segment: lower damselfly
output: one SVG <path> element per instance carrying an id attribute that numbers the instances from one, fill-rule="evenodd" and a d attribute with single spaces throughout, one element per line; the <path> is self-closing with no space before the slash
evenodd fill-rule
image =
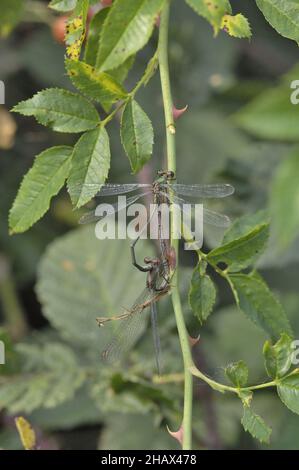
<path id="1" fill-rule="evenodd" d="M 133 264 L 139 269 L 147 273 L 146 287 L 142 293 L 138 297 L 130 309 L 117 316 L 107 317 L 99 317 L 95 320 L 101 328 L 111 321 L 116 321 L 120 323 L 111 341 L 107 344 L 102 353 L 102 357 L 105 362 L 111 363 L 122 359 L 125 353 L 129 351 L 135 342 L 138 335 L 144 323 L 144 317 L 143 312 L 149 308 L 151 315 L 151 322 L 157 368 L 159 375 L 161 370 L 161 352 L 160 339 L 158 329 L 157 306 L 157 302 L 170 291 L 170 272 L 164 261 L 158 258 L 144 258 L 144 266 L 137 264 L 135 253 L 133 247 Z"/>

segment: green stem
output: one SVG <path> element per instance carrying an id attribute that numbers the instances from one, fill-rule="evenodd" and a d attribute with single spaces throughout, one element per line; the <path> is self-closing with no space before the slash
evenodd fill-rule
<path id="1" fill-rule="evenodd" d="M 99 126 L 105 127 L 114 117 L 126 104 L 127 103 L 129 98 L 123 100 L 119 105 L 114 108 L 114 109 L 106 118 L 99 122 Z"/>
<path id="2" fill-rule="evenodd" d="M 168 0 L 162 12 L 160 22 L 159 39 L 158 52 L 160 76 L 163 99 L 166 129 L 167 157 L 168 169 L 176 172 L 176 155 L 175 132 L 175 128 L 173 116 L 173 103 L 172 99 L 169 75 L 168 54 L 168 29 L 170 5 L 170 0 Z"/>
<path id="3" fill-rule="evenodd" d="M 135 87 L 129 92 L 125 99 L 118 104 L 113 110 L 110 114 L 108 114 L 101 122 L 100 120 L 99 126 L 105 127 L 115 116 L 127 103 L 130 99 L 134 99 L 137 93 L 141 87 L 142 85 L 146 85 L 150 78 L 150 77 L 146 71 Z M 156 51 L 150 62 L 152 70 L 153 69 L 154 71 L 156 60 L 157 62 L 158 51 Z"/>
<path id="4" fill-rule="evenodd" d="M 192 449 L 192 413 L 193 391 L 193 379 L 190 370 L 192 363 L 192 359 L 188 334 L 185 323 L 183 313 L 179 291 L 178 269 L 173 273 L 172 284 L 172 300 L 180 342 L 184 365 L 184 400 L 183 423 L 183 439 L 182 446 L 184 450 L 188 450 Z M 160 76 L 165 117 L 167 152 L 167 162 L 168 170 L 176 171 L 175 127 L 173 120 L 173 106 L 170 82 L 168 60 L 168 37 L 170 4 L 170 0 L 168 0 L 162 12 L 160 22 L 158 52 Z M 176 253 L 176 257 L 178 260 L 178 241 L 174 236 L 177 227 L 178 221 L 174 210 L 171 214 L 171 243 Z"/>
<path id="5" fill-rule="evenodd" d="M 199 378 L 208 384 L 213 389 L 223 393 L 226 392 L 230 392 L 238 394 L 241 392 L 251 391 L 256 390 L 268 388 L 277 386 L 277 383 L 275 381 L 267 382 L 262 384 L 245 387 L 239 388 L 225 385 L 215 381 L 211 379 L 204 374 L 193 364 L 190 368 L 190 372 L 195 376 Z"/>

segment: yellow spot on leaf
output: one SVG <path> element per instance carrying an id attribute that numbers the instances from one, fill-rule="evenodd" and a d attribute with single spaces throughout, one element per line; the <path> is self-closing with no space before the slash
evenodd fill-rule
<path id="1" fill-rule="evenodd" d="M 75 267 L 72 261 L 65 259 L 64 261 L 63 259 L 62 265 L 63 269 L 68 272 L 71 272 L 75 270 Z"/>
<path id="2" fill-rule="evenodd" d="M 85 26 L 82 15 L 69 18 L 66 28 L 66 36 L 65 40 L 67 45 L 66 54 L 67 52 L 67 57 L 73 60 L 78 60 L 80 56 L 81 49 L 85 36 Z"/>

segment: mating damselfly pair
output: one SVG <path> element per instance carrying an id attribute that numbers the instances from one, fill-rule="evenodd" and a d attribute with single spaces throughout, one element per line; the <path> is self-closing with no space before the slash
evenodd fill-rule
<path id="1" fill-rule="evenodd" d="M 135 246 L 140 237 L 140 232 L 131 245 L 132 262 L 139 270 L 147 273 L 146 287 L 130 309 L 117 316 L 111 317 L 97 317 L 98 326 L 103 326 L 112 321 L 120 322 L 118 329 L 112 339 L 103 351 L 102 356 L 105 361 L 112 362 L 122 358 L 124 353 L 130 349 L 134 342 L 135 333 L 139 330 L 140 324 L 143 320 L 143 313 L 146 309 L 150 308 L 155 351 L 158 371 L 160 372 L 160 341 L 157 324 L 157 301 L 168 293 L 171 288 L 171 274 L 175 268 L 175 263 L 169 241 L 164 236 L 161 218 L 161 207 L 164 203 L 168 205 L 175 204 L 184 209 L 184 205 L 189 203 L 181 196 L 195 198 L 202 200 L 226 197 L 234 193 L 234 188 L 228 184 L 197 184 L 189 185 L 176 183 L 174 173 L 170 171 L 159 171 L 157 179 L 151 184 L 103 184 L 98 192 L 98 183 L 69 188 L 72 195 L 86 193 L 98 200 L 105 196 L 115 196 L 133 193 L 138 193 L 125 199 L 122 205 L 115 203 L 111 204 L 106 211 L 106 216 L 112 215 L 132 205 L 145 196 L 151 195 L 158 215 L 158 235 L 160 251 L 158 258 L 144 258 L 145 265 L 141 265 L 136 261 Z M 203 223 L 225 228 L 229 226 L 230 220 L 227 216 L 203 207 Z M 79 222 L 83 224 L 99 221 L 102 216 L 97 215 L 97 211 L 93 210 L 82 216 Z M 147 220 L 141 232 L 145 229 L 150 220 Z"/>

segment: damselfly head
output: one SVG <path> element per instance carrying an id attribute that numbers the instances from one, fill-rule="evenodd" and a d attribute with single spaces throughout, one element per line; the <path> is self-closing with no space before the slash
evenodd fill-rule
<path id="1" fill-rule="evenodd" d="M 175 179 L 175 175 L 174 171 L 167 171 L 166 174 L 167 179 Z"/>
<path id="2" fill-rule="evenodd" d="M 165 170 L 158 170 L 157 174 L 158 174 L 159 177 L 164 177 L 169 180 L 171 180 L 175 179 L 175 173 L 171 170 L 163 171 Z"/>

